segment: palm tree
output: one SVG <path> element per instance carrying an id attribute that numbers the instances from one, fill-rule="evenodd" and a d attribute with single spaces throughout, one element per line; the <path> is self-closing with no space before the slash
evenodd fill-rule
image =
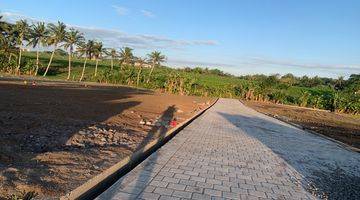
<path id="1" fill-rule="evenodd" d="M 6 37 L 4 37 L 0 42 L 1 47 L 0 52 L 4 53 L 5 55 L 9 56 L 8 61 L 9 65 L 12 57 L 12 56 L 16 57 L 17 56 L 16 53 L 15 42 L 13 38 L 8 36 Z"/>
<path id="2" fill-rule="evenodd" d="M 132 51 L 134 50 L 128 47 L 125 47 L 120 50 L 120 56 L 119 54 L 121 66 L 123 65 L 121 64 L 131 64 L 133 63 L 133 59 L 134 57 Z"/>
<path id="3" fill-rule="evenodd" d="M 4 53 L 4 55 L 9 56 L 8 61 L 9 65 L 10 64 L 12 56 L 16 57 L 16 47 L 15 49 L 17 38 L 17 33 L 13 25 L 11 25 L 2 20 L 3 16 L 0 16 L 0 45 L 1 47 L 0 52 Z"/>
<path id="4" fill-rule="evenodd" d="M 139 69 L 137 75 L 137 88 L 139 85 L 140 77 L 143 65 L 146 63 L 146 59 L 144 58 L 138 57 L 136 60 L 139 65 Z"/>
<path id="5" fill-rule="evenodd" d="M 39 22 L 35 25 L 32 25 L 30 31 L 29 37 L 29 41 L 28 45 L 33 47 L 34 48 L 35 48 L 40 45 L 42 46 L 46 46 L 49 32 L 47 28 L 46 27 L 44 22 Z M 37 75 L 39 67 L 39 51 L 37 48 L 36 57 L 36 67 L 35 76 Z"/>
<path id="6" fill-rule="evenodd" d="M 149 76 L 147 82 L 148 84 L 150 81 L 150 79 L 153 71 L 156 66 L 160 66 L 162 62 L 163 62 L 167 59 L 166 58 L 165 56 L 160 53 L 162 52 L 155 51 L 148 54 L 149 60 L 150 61 L 152 65 Z"/>
<path id="7" fill-rule="evenodd" d="M 0 32 L 3 33 L 1 32 L 5 31 L 6 27 L 5 29 L 6 25 L 6 23 L 7 22 L 3 21 L 3 18 L 2 20 L 3 16 L 0 16 Z"/>
<path id="8" fill-rule="evenodd" d="M 5 40 L 11 39 L 12 43 L 14 43 L 17 35 L 17 33 L 15 33 L 15 30 L 14 25 L 8 23 L 2 20 L 3 16 L 0 16 L 0 42 L 5 42 Z"/>
<path id="9" fill-rule="evenodd" d="M 0 42 L 4 42 L 5 38 L 6 35 L 9 30 L 8 28 L 9 28 L 8 24 L 4 21 L 2 20 L 3 16 L 0 16 Z"/>
<path id="10" fill-rule="evenodd" d="M 17 74 L 18 73 L 20 69 L 22 54 L 22 48 L 24 40 L 28 39 L 27 38 L 28 33 L 29 29 L 29 26 L 26 20 L 21 20 L 16 22 L 15 27 L 14 33 L 16 32 L 17 37 L 16 39 L 16 43 L 19 47 L 19 54 L 18 61 L 18 65 L 16 69 Z"/>
<path id="11" fill-rule="evenodd" d="M 87 62 L 87 59 L 90 58 L 90 60 L 94 49 L 94 41 L 92 40 L 88 40 L 87 43 L 85 43 L 83 42 L 78 45 L 78 49 L 77 50 L 80 55 L 81 56 L 85 56 L 85 60 L 84 62 L 81 76 L 79 80 L 81 82 L 83 79 Z"/>
<path id="12" fill-rule="evenodd" d="M 94 48 L 93 50 L 96 61 L 95 70 L 94 76 L 97 76 L 97 72 L 99 59 L 101 59 L 104 52 L 105 52 L 105 48 L 104 50 L 102 42 L 95 42 L 93 48 Z"/>
<path id="13" fill-rule="evenodd" d="M 47 73 L 52 62 L 52 61 L 55 51 L 59 44 L 65 40 L 67 34 L 66 33 L 66 25 L 63 23 L 59 21 L 57 25 L 51 23 L 47 25 L 50 32 L 50 35 L 48 39 L 48 45 L 53 45 L 54 47 L 47 67 L 43 76 L 46 76 Z"/>
<path id="14" fill-rule="evenodd" d="M 79 32 L 79 31 L 72 28 L 71 27 L 69 31 L 66 35 L 65 41 L 64 48 L 69 49 L 68 68 L 68 73 L 67 80 L 71 79 L 70 78 L 71 72 L 71 60 L 73 52 L 75 46 L 78 45 L 83 42 L 85 38 L 84 38 L 83 34 Z"/>
<path id="15" fill-rule="evenodd" d="M 110 55 L 111 61 L 111 70 L 113 70 L 114 62 L 115 59 L 118 58 L 118 54 L 116 50 L 117 49 L 112 48 L 111 49 L 107 49 L 106 53 L 109 57 Z"/>

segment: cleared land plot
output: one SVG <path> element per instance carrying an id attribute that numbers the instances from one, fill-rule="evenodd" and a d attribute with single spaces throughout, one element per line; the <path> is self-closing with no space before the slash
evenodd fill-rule
<path id="1" fill-rule="evenodd" d="M 244 103 L 248 106 L 262 113 L 273 116 L 280 119 L 298 124 L 306 128 L 345 143 L 355 147 L 360 148 L 360 116 L 357 116 L 345 114 L 339 114 L 326 111 L 299 107 L 293 106 L 283 105 L 266 102 L 245 101 Z"/>
<path id="2" fill-rule="evenodd" d="M 70 191 L 88 180 L 161 135 L 173 126 L 193 116 L 195 112 L 206 107 L 214 99 L 163 94 L 151 91 L 122 87 L 102 86 L 93 84 L 87 85 L 74 83 L 38 81 L 35 86 L 29 80 L 25 86 L 23 81 L 0 80 L 0 199 L 10 194 L 17 194 L 22 191 L 34 191 L 40 194 L 40 197 L 57 197 Z"/>

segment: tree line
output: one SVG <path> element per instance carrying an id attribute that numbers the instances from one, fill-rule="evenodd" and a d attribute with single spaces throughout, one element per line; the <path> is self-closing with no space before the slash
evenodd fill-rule
<path id="1" fill-rule="evenodd" d="M 119 66 L 139 64 L 139 69 L 138 73 L 140 73 L 144 64 L 151 64 L 151 71 L 147 80 L 149 83 L 154 68 L 161 65 L 165 60 L 167 58 L 158 51 L 154 51 L 147 55 L 147 58 L 138 57 L 134 56 L 132 47 L 122 47 L 119 51 L 114 48 L 105 48 L 101 41 L 91 40 L 86 40 L 84 34 L 73 28 L 67 29 L 66 25 L 62 22 L 45 24 L 44 22 L 39 22 L 30 25 L 26 20 L 20 20 L 13 24 L 8 23 L 2 20 L 3 16 L 0 16 L 0 43 L 2 56 L 7 57 L 7 63 L 5 63 L 5 59 L 2 59 L 2 66 L 8 66 L 5 70 L 16 74 L 20 74 L 22 63 L 22 55 L 24 47 L 30 47 L 36 49 L 36 59 L 34 76 L 38 75 L 40 63 L 39 58 L 39 49 L 47 47 L 49 48 L 53 47 L 49 61 L 42 75 L 45 76 L 48 74 L 50 68 L 56 51 L 62 48 L 68 51 L 68 71 L 67 80 L 71 78 L 72 60 L 75 54 L 79 58 L 83 58 L 83 69 L 79 81 L 83 80 L 88 59 L 94 59 L 96 62 L 94 73 L 95 78 L 98 74 L 98 62 L 106 57 L 111 60 L 111 70 L 114 69 L 115 62 L 119 62 Z M 11 68 L 13 59 L 17 59 L 16 68 Z"/>

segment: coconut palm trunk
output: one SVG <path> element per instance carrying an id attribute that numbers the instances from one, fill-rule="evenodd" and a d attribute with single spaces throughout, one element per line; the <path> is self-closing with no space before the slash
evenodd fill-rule
<path id="1" fill-rule="evenodd" d="M 137 76 L 137 87 L 139 85 L 140 77 L 140 76 L 142 69 L 142 64 L 141 66 L 140 64 L 139 69 Z"/>
<path id="2" fill-rule="evenodd" d="M 155 67 L 155 65 L 153 65 L 150 72 L 148 79 L 147 78 L 147 83 L 151 82 L 150 81 L 151 76 Z"/>
<path id="3" fill-rule="evenodd" d="M 80 83 L 83 79 L 84 75 L 87 61 L 87 57 L 86 55 L 85 59 L 82 71 L 82 74 L 79 81 Z"/>
<path id="4" fill-rule="evenodd" d="M 36 66 L 35 75 L 36 77 L 38 72 L 39 66 L 39 52 L 38 50 L 36 54 L 37 55 L 36 62 Z"/>
<path id="5" fill-rule="evenodd" d="M 12 53 L 10 53 L 8 61 L 9 66 L 10 65 L 12 56 Z"/>
<path id="6" fill-rule="evenodd" d="M 70 78 L 71 72 L 71 59 L 72 53 L 73 52 L 69 51 L 69 55 L 68 60 L 69 64 L 68 62 L 68 73 L 67 80 L 71 79 Z"/>
<path id="7" fill-rule="evenodd" d="M 22 50 L 20 46 L 19 50 L 19 54 L 18 65 L 16 69 L 16 73 L 19 73 L 21 62 L 22 54 Z"/>
<path id="8" fill-rule="evenodd" d="M 123 68 L 123 64 L 125 63 L 121 62 L 120 65 L 120 69 L 122 72 Z"/>
<path id="9" fill-rule="evenodd" d="M 57 45 L 55 45 L 55 47 L 52 53 L 48 64 L 44 74 L 42 75 L 45 76 L 46 76 L 48 71 L 53 59 L 55 51 L 57 47 Z"/>
<path id="10" fill-rule="evenodd" d="M 97 58 L 96 60 L 95 71 L 94 75 L 96 78 L 98 69 L 98 64 L 99 60 Z"/>

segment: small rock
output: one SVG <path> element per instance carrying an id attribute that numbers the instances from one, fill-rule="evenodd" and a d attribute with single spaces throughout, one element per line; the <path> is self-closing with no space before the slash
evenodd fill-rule
<path id="1" fill-rule="evenodd" d="M 96 170 L 100 168 L 99 166 L 95 165 L 93 165 L 93 168 Z"/>
<path id="2" fill-rule="evenodd" d="M 72 145 L 79 148 L 84 148 L 85 146 L 85 144 L 81 143 L 73 143 Z"/>
<path id="3" fill-rule="evenodd" d="M 82 131 L 77 132 L 81 135 L 86 135 L 86 132 L 81 130 Z"/>
<path id="4" fill-rule="evenodd" d="M 179 109 L 179 110 L 176 111 L 179 113 L 183 113 L 185 111 L 183 111 Z"/>
<path id="5" fill-rule="evenodd" d="M 146 124 L 147 125 L 151 126 L 152 124 L 152 122 L 151 121 L 147 121 Z"/>
<path id="6" fill-rule="evenodd" d="M 143 120 L 142 119 L 139 123 L 142 125 L 144 125 L 146 122 Z"/>

